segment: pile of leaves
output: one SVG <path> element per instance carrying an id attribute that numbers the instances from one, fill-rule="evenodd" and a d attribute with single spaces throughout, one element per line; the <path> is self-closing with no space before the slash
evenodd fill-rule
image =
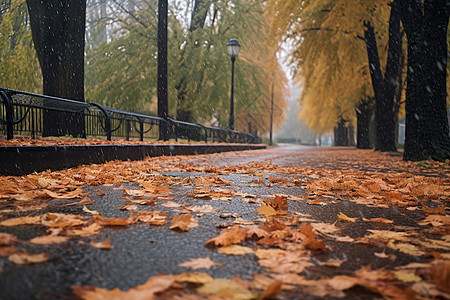
<path id="1" fill-rule="evenodd" d="M 28 137 L 20 137 L 10 140 L 0 139 L 0 147 L 5 146 L 48 146 L 71 145 L 135 145 L 158 144 L 192 144 L 196 142 L 168 141 L 146 140 L 147 141 L 131 140 L 116 139 L 109 141 L 109 140 L 91 137 L 85 139 L 79 138 L 75 138 L 63 137 L 59 138 L 49 137 L 32 139 Z"/>
<path id="2" fill-rule="evenodd" d="M 208 257 L 192 258 L 179 265 L 190 270 L 183 273 L 154 275 L 142 284 L 125 290 L 75 285 L 71 287 L 74 294 L 83 299 L 256 299 L 289 298 L 294 295 L 341 298 L 363 291 L 379 295 L 387 299 L 450 298 L 450 217 L 447 212 L 450 195 L 450 164 L 430 162 L 417 164 L 403 162 L 400 157 L 385 155 L 371 151 L 333 149 L 307 153 L 279 153 L 274 150 L 205 155 L 192 157 L 183 156 L 151 158 L 141 161 L 117 161 L 54 172 L 49 171 L 17 177 L 0 177 L 0 263 L 0 273 L 3 265 L 51 263 L 51 256 L 45 252 L 27 253 L 25 244 L 41 245 L 58 244 L 63 248 L 66 241 L 75 239 L 82 243 L 87 237 L 94 238 L 89 244 L 104 251 L 122 246 L 102 237 L 108 230 L 141 226 L 157 226 L 187 234 L 200 226 L 207 226 L 208 230 L 219 230 L 216 236 L 204 239 L 203 246 L 224 255 L 252 256 L 265 272 L 253 274 L 251 279 L 214 277 L 210 271 L 224 266 Z M 117 207 L 117 211 L 127 212 L 127 217 L 104 217 L 101 212 L 90 208 L 94 198 L 105 196 L 105 187 L 122 190 L 124 204 Z M 233 200 L 247 202 L 254 210 L 254 218 L 244 218 L 238 213 L 222 213 L 210 200 L 218 200 L 225 206 Z M 24 226 L 46 227 L 46 234 L 26 241 L 6 231 L 10 228 Z M 272 190 L 284 189 L 290 193 L 250 194 L 237 190 L 238 184 Z M 353 205 L 374 210 L 378 215 L 355 214 L 355 211 L 327 210 L 329 215 L 320 215 L 328 207 L 344 208 Z M 199 225 L 199 218 L 206 214 L 217 215 L 226 222 Z M 199 204 L 189 206 L 179 198 L 173 189 L 190 190 L 184 195 Z M 81 214 L 54 212 L 62 207 L 78 207 Z M 251 180 L 239 183 L 229 180 L 229 175 L 245 176 Z M 88 186 L 97 187 L 96 197 L 86 192 Z M 361 265 L 362 256 L 369 257 L 373 262 Z M 309 214 L 296 208 L 300 206 L 312 208 Z M 240 161 L 234 165 L 223 165 L 224 161 Z M 171 176 L 166 172 L 184 174 L 189 176 Z M 164 212 L 156 207 L 171 209 L 171 213 Z M 348 250 L 349 255 L 335 255 Z M 256 156 L 270 159 L 253 160 Z M 129 188 L 131 182 L 137 187 Z"/>

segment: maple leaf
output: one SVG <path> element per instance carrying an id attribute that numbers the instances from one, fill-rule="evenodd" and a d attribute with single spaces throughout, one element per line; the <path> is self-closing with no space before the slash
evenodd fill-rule
<path id="1" fill-rule="evenodd" d="M 278 214 L 278 212 L 271 206 L 265 204 L 261 204 L 261 206 L 256 210 L 259 214 L 267 216 L 273 216 Z"/>
<path id="2" fill-rule="evenodd" d="M 187 231 L 192 228 L 198 226 L 198 220 L 194 218 L 193 220 L 191 215 L 185 215 L 187 214 L 183 215 L 175 215 L 169 228 L 170 229 L 174 230 Z"/>
<path id="3" fill-rule="evenodd" d="M 226 246 L 243 241 L 246 237 L 247 234 L 246 231 L 238 226 L 234 226 L 229 230 L 224 232 L 217 236 L 213 238 L 212 238 L 205 243 L 205 246 L 209 247 L 220 246 Z"/>
<path id="4" fill-rule="evenodd" d="M 41 263 L 47 261 L 50 257 L 50 255 L 45 253 L 34 254 L 26 253 L 28 252 L 24 252 L 22 253 L 17 253 L 13 254 L 8 257 L 8 260 L 16 264 L 30 264 Z"/>
<path id="5" fill-rule="evenodd" d="M 191 268 L 195 270 L 198 269 L 203 269 L 201 268 L 209 269 L 214 266 L 220 266 L 223 264 L 212 261 L 209 257 L 205 257 L 207 258 L 202 258 L 192 259 L 186 262 L 179 264 L 179 266 L 184 267 Z"/>

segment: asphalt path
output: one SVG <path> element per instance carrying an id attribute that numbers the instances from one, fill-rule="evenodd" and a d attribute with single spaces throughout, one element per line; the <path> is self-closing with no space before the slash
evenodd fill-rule
<path id="1" fill-rule="evenodd" d="M 283 145 L 262 150 L 184 157 L 178 163 L 185 165 L 191 165 L 192 169 L 175 168 L 162 170 L 159 175 L 177 179 L 181 182 L 211 175 L 207 168 L 202 171 L 201 166 L 212 166 L 217 170 L 236 165 L 235 171 L 229 169 L 218 176 L 231 183 L 209 188 L 216 189 L 231 189 L 235 191 L 228 201 L 193 197 L 194 184 L 171 185 L 171 201 L 189 206 L 200 205 L 210 205 L 218 209 L 213 213 L 194 213 L 200 225 L 185 232 L 169 230 L 170 222 L 162 226 L 151 226 L 144 224 L 102 229 L 99 236 L 74 238 L 64 243 L 49 245 L 35 245 L 24 242 L 18 247 L 29 252 L 45 252 L 51 255 L 50 261 L 32 265 L 19 265 L 11 263 L 4 257 L 0 257 L 0 299 L 61 299 L 74 297 L 71 285 L 85 285 L 102 287 L 109 289 L 118 288 L 125 290 L 144 283 L 149 277 L 160 274 L 175 274 L 186 272 L 186 268 L 178 265 L 191 259 L 209 257 L 214 261 L 223 264 L 204 271 L 214 278 L 231 278 L 235 276 L 250 280 L 254 274 L 266 273 L 253 254 L 235 256 L 218 253 L 217 249 L 205 247 L 204 243 L 222 232 L 220 224 L 235 221 L 237 217 L 244 222 L 262 218 L 255 210 L 261 205 L 244 200 L 259 198 L 266 199 L 280 193 L 304 198 L 306 191 L 305 187 L 268 182 L 269 177 L 284 178 L 289 182 L 294 178 L 307 178 L 301 174 L 285 174 L 273 173 L 276 168 L 265 170 L 258 176 L 239 171 L 239 167 L 251 164 L 285 166 L 305 166 L 323 168 L 349 167 L 336 161 L 332 162 L 314 161 L 317 151 L 340 151 L 344 148 L 326 148 Z M 288 211 L 292 214 L 298 212 L 325 223 L 334 223 L 339 211 L 349 216 L 372 218 L 384 217 L 393 220 L 397 226 L 415 226 L 412 218 L 417 217 L 420 212 L 409 212 L 397 207 L 381 208 L 362 205 L 342 199 L 331 199 L 327 205 L 311 205 L 304 201 L 289 201 Z M 326 240 L 333 250 L 315 254 L 312 260 L 321 261 L 334 259 L 345 260 L 344 267 L 349 273 L 369 264 L 378 269 L 389 265 L 390 261 L 373 259 L 374 246 L 330 241 Z M 90 195 L 93 204 L 88 206 L 90 210 L 95 210 L 105 217 L 128 217 L 131 212 L 119 210 L 120 206 L 128 204 L 124 199 L 123 186 L 86 186 L 83 191 Z M 44 226 L 0 227 L 0 232 L 15 234 L 22 242 L 47 233 Z M 33 213 L 54 212 L 79 214 L 89 218 L 89 213 L 82 211 L 82 206 L 60 206 L 65 200 L 54 199 L 51 206 Z M 302 274 L 312 279 L 339 273 L 339 269 L 308 268 Z M 159 210 L 173 216 L 180 213 L 180 209 L 162 206 L 166 201 L 157 200 L 155 207 L 139 206 L 138 210 Z M 362 236 L 372 225 L 357 223 L 345 229 L 347 235 L 354 237 Z M 346 299 L 369 299 L 380 297 L 367 290 L 354 289 L 347 294 Z M 321 299 L 300 291 L 287 291 L 279 295 L 279 299 Z M 91 246 L 89 242 L 103 240 L 110 237 L 113 248 L 109 250 L 101 250 Z M 412 257 L 398 253 L 396 264 L 408 263 Z M 122 185 L 128 189 L 140 189 L 136 183 L 131 182 Z M 21 213 L 4 213 L 0 220 L 16 216 Z M 0 204 L 0 208 L 6 208 L 6 204 Z M 263 179 L 257 184 L 255 179 Z M 382 248 L 374 250 L 382 253 Z"/>

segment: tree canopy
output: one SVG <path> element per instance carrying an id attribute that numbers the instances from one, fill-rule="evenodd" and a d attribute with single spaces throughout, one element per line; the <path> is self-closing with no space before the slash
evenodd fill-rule
<path id="1" fill-rule="evenodd" d="M 170 6 L 169 17 L 168 58 L 169 88 L 169 115 L 186 121 L 218 125 L 227 128 L 229 111 L 230 72 L 230 60 L 226 52 L 225 45 L 230 38 L 238 38 L 242 46 L 241 53 L 236 62 L 235 87 L 235 104 L 236 126 L 237 130 L 248 130 L 248 122 L 252 122 L 252 130 L 268 131 L 271 88 L 271 82 L 274 82 L 275 100 L 275 125 L 280 124 L 283 119 L 286 104 L 285 100 L 286 78 L 278 64 L 276 55 L 277 45 L 270 40 L 268 34 L 269 26 L 264 11 L 264 1 L 249 1 L 198 1 L 197 12 L 194 6 L 197 1 L 190 3 L 175 1 Z M 156 112 L 156 77 L 157 55 L 156 31 L 157 9 L 155 1 L 134 1 L 132 7 L 126 6 L 118 1 L 111 1 L 108 6 L 107 13 L 99 24 L 109 28 L 108 38 L 97 44 L 89 44 L 87 52 L 87 98 L 118 108 Z M 96 26 L 93 33 L 88 35 L 95 36 L 102 26 Z M 194 13 L 201 15 L 200 19 L 193 18 Z"/>

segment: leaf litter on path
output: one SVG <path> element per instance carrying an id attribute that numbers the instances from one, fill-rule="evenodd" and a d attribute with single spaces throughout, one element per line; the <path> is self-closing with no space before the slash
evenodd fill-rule
<path id="1" fill-rule="evenodd" d="M 322 149 L 317 152 L 274 154 L 270 160 L 255 161 L 260 153 L 267 157 L 268 151 L 242 152 L 238 153 L 150 158 L 140 161 L 117 161 L 53 172 L 49 171 L 17 177 L 0 177 L 0 254 L 7 256 L 9 262 L 51 264 L 50 255 L 35 250 L 37 254 L 29 254 L 27 241 L 2 231 L 39 226 L 47 230 L 58 229 L 58 234 L 42 235 L 29 240 L 36 248 L 55 244 L 64 246 L 68 239 L 90 240 L 90 245 L 113 252 L 124 246 L 119 243 L 111 244 L 109 239 L 101 236 L 106 232 L 143 226 L 177 230 L 180 239 L 188 238 L 189 234 L 214 233 L 205 235 L 201 243 L 214 257 L 229 256 L 242 258 L 253 257 L 264 272 L 252 274 L 252 279 L 214 277 L 215 270 L 230 267 L 207 256 L 185 261 L 178 266 L 196 269 L 205 268 L 209 273 L 171 273 L 151 276 L 146 283 L 125 289 L 107 289 L 91 286 L 73 286 L 72 291 L 83 300 L 104 297 L 157 297 L 164 299 L 197 294 L 201 297 L 220 297 L 227 299 L 287 298 L 293 290 L 302 295 L 333 298 L 352 297 L 358 286 L 388 299 L 450 297 L 450 292 L 447 287 L 450 257 L 449 218 L 447 206 L 450 198 L 449 164 L 435 163 L 431 169 L 376 152 L 359 150 Z M 105 214 L 100 203 L 108 199 L 108 187 L 120 187 L 125 195 L 115 207 L 116 216 Z M 237 201 L 247 211 L 238 213 L 246 218 L 236 218 L 224 224 L 225 229 L 217 231 L 215 224 Z M 89 195 L 89 202 L 78 200 L 86 196 L 85 187 L 97 188 L 97 192 Z M 244 161 L 240 164 L 228 165 L 235 160 Z M 46 207 L 47 213 L 40 212 L 38 207 Z M 166 172 L 181 174 L 176 176 L 163 174 Z M 149 204 L 158 210 L 146 210 Z M 419 265 L 401 269 L 415 262 Z M 233 176 L 247 179 L 234 181 Z M 69 206 L 71 214 L 64 212 Z M 269 200 L 263 195 L 272 194 Z"/>

